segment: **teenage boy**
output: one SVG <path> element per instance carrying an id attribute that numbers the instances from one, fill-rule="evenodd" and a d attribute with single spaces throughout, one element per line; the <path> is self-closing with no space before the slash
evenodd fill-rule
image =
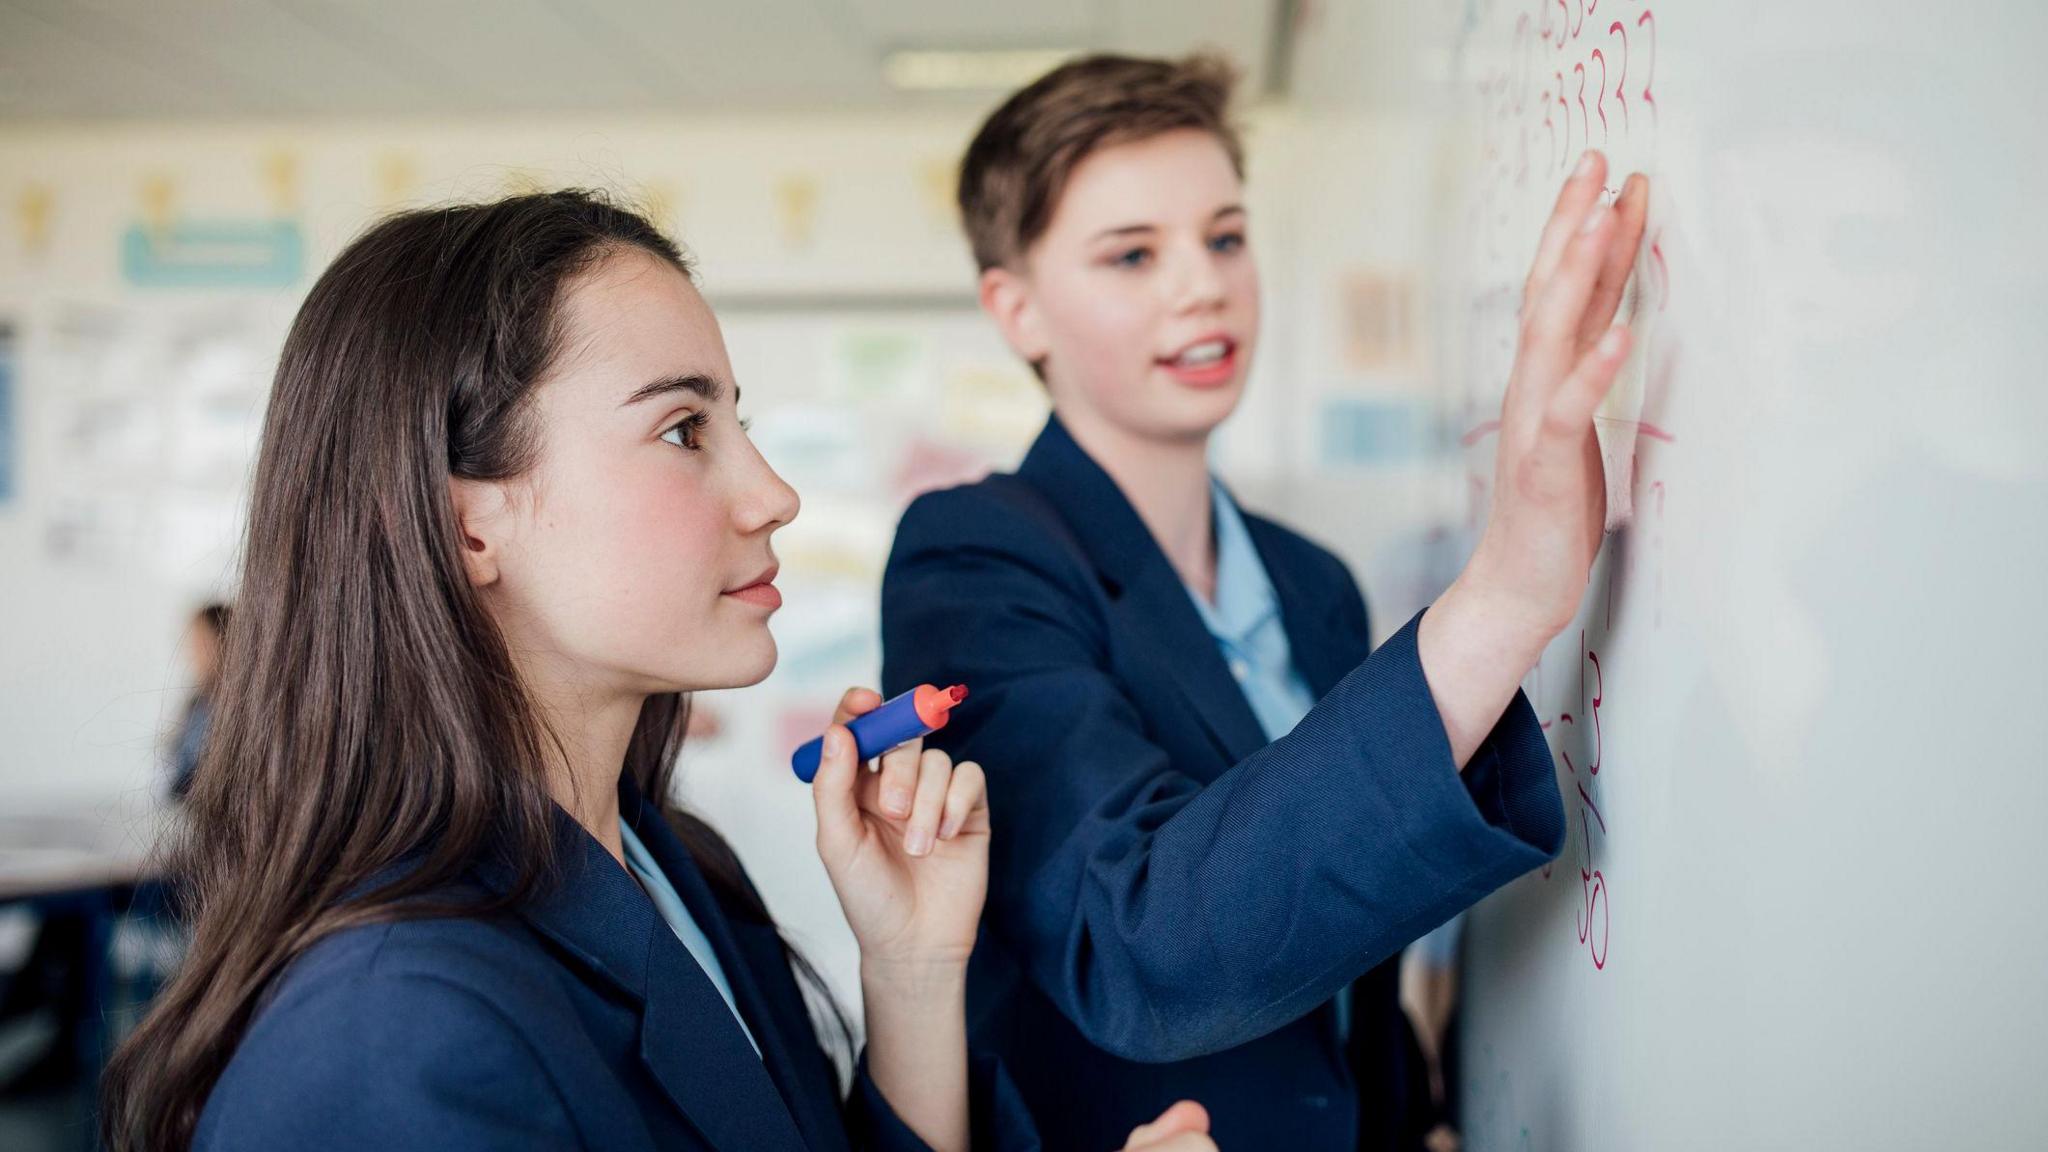
<path id="1" fill-rule="evenodd" d="M 1012 96 L 983 125 L 963 161 L 958 200 L 980 269 L 980 303 L 1047 387 L 1054 414 L 1017 471 L 918 499 L 902 518 L 883 587 L 884 688 L 965 681 L 974 695 L 931 743 L 986 766 L 994 825 L 991 889 L 969 974 L 969 1015 L 977 1040 L 1002 1054 L 1053 1148 L 1115 1147 L 1134 1125 L 1184 1096 L 1205 1104 L 1221 1148 L 1415 1148 L 1428 1100 L 1388 958 L 1446 918 L 1558 853 L 1565 827 L 1551 757 L 1519 682 L 1575 612 L 1601 539 L 1605 492 L 1591 417 L 1625 356 L 1627 331 L 1610 327 L 1641 234 L 1647 186 L 1634 177 L 1614 207 L 1601 202 L 1604 159 L 1590 153 L 1562 191 L 1525 290 L 1522 341 L 1505 400 L 1491 522 L 1468 566 L 1441 598 L 1370 655 L 1366 604 L 1340 560 L 1279 524 L 1245 512 L 1208 469 L 1209 438 L 1238 403 L 1260 328 L 1257 274 L 1242 192 L 1242 148 L 1227 116 L 1231 72 L 1212 58 L 1169 61 L 1104 56 L 1073 61 Z M 884 781 L 884 795 L 909 805 L 909 780 Z"/>

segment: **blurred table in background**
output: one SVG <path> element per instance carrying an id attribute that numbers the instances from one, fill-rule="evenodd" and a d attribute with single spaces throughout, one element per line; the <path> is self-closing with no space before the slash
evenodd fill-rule
<path id="1" fill-rule="evenodd" d="M 36 921 L 36 939 L 20 971 L 0 974 L 0 1021 L 28 1012 L 55 1012 L 58 1039 L 42 1062 L 44 1077 L 96 1079 L 112 1046 L 109 1025 L 114 988 L 113 948 L 118 919 L 133 908 L 154 915 L 163 905 L 153 886 L 154 847 L 176 819 L 176 810 L 149 798 L 122 797 L 13 804 L 0 816 L 0 907 L 28 909 Z"/>

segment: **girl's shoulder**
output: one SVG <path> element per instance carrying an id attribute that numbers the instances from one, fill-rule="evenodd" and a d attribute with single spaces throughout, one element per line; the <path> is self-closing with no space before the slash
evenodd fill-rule
<path id="1" fill-rule="evenodd" d="M 514 920 L 453 917 L 397 921 L 343 929 L 319 941 L 285 969 L 258 1009 L 207 1102 L 195 1147 L 414 1147 L 398 1135 L 430 1131 L 461 1143 L 485 1117 L 515 1115 L 536 1131 L 561 1133 L 565 1147 L 575 1144 L 567 1112 L 531 1027 L 548 994 L 542 949 Z"/>

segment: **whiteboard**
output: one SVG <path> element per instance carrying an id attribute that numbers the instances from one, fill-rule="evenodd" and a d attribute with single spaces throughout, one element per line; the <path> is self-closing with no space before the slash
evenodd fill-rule
<path id="1" fill-rule="evenodd" d="M 1599 422 L 1613 506 L 1631 519 L 1607 538 L 1582 612 L 1525 683 L 1552 741 L 1570 829 L 1562 858 L 1480 904 L 1468 933 L 1462 1075 L 1466 1145 L 1478 1152 L 2048 1146 L 2048 925 L 2048 674 L 2048 323 L 2048 227 L 2033 202 L 2048 186 L 2048 9 L 2027 2 L 1945 8 L 1899 2 L 1742 4 L 1696 0 L 1481 0 L 1444 9 L 1427 50 L 1445 60 L 1433 314 L 1449 454 L 1462 462 L 1469 521 L 1483 515 L 1522 276 L 1565 168 L 1588 142 L 1654 179 L 1652 215 L 1629 303 L 1639 343 Z"/>

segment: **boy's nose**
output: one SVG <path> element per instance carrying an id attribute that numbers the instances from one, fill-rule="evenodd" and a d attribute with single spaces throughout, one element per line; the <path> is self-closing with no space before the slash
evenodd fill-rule
<path id="1" fill-rule="evenodd" d="M 1222 303 L 1225 295 L 1225 281 L 1205 247 L 1197 254 L 1191 254 L 1179 262 L 1180 266 L 1175 281 L 1173 304 L 1176 311 L 1183 312 L 1212 309 Z"/>

